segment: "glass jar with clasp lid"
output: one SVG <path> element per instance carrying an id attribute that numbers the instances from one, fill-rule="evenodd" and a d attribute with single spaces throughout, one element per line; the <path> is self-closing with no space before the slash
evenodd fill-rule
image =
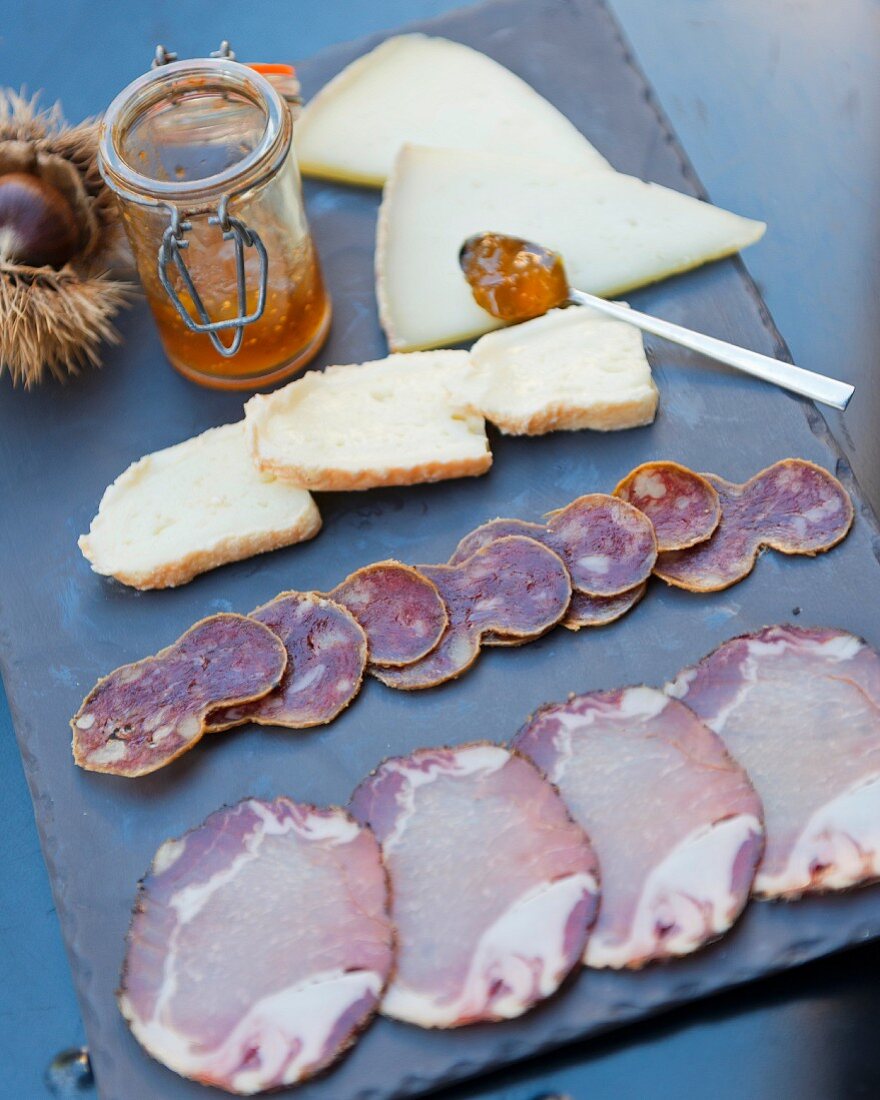
<path id="1" fill-rule="evenodd" d="M 303 207 L 300 178 L 293 147 L 293 121 L 289 105 L 269 79 L 251 67 L 237 63 L 226 43 L 210 58 L 173 62 L 159 47 L 153 69 L 128 85 L 109 106 L 102 123 L 98 162 L 102 176 L 119 199 L 122 218 L 143 286 L 168 358 L 180 373 L 199 383 L 220 388 L 254 388 L 286 378 L 310 361 L 322 344 L 329 327 L 330 305 Z"/>

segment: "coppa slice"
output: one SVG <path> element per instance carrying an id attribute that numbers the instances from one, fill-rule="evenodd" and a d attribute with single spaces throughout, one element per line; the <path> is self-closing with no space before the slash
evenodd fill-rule
<path id="1" fill-rule="evenodd" d="M 180 1075 L 242 1095 L 303 1081 L 334 1062 L 372 1017 L 393 964 L 393 933 L 388 915 L 386 877 L 375 838 L 339 808 L 317 809 L 279 797 L 271 802 L 250 799 L 215 813 L 191 833 L 161 845 L 139 892 L 132 919 L 119 996 L 120 1008 L 137 1039 L 152 1056 Z"/>
<path id="2" fill-rule="evenodd" d="M 614 495 L 626 501 L 646 514 L 654 526 L 659 552 L 684 549 L 707 540 L 717 528 L 721 519 L 721 505 L 717 491 L 706 478 L 677 463 L 666 461 L 644 463 L 632 471 L 615 487 Z"/>
<path id="3" fill-rule="evenodd" d="M 374 668 L 372 674 L 388 686 L 402 690 L 415 690 L 435 686 L 457 677 L 469 668 L 479 656 L 482 635 L 489 633 L 525 640 L 540 636 L 562 619 L 571 599 L 571 581 L 561 558 L 550 549 L 530 538 L 513 536 L 498 539 L 457 565 L 418 566 L 419 570 L 436 585 L 448 609 L 449 621 L 438 646 L 420 661 L 402 668 Z"/>
<path id="4" fill-rule="evenodd" d="M 571 819 L 561 798 L 528 761 L 498 746 L 481 743 L 454 748 L 428 749 L 385 762 L 355 790 L 350 807 L 357 820 L 370 824 L 380 842 L 391 881 L 392 913 L 398 940 L 397 970 L 381 1006 L 382 1014 L 425 1027 L 453 1027 L 478 1021 L 513 1018 L 554 992 L 580 958 L 595 911 L 598 893 L 595 858 L 587 836 Z"/>
<path id="5" fill-rule="evenodd" d="M 700 716 L 724 741 L 729 750 L 748 771 L 763 801 L 766 820 L 766 849 L 756 877 L 754 891 L 761 898 L 793 898 L 809 892 L 842 889 L 880 877 L 880 656 L 862 640 L 838 629 L 773 626 L 726 642 L 692 669 L 685 669 L 667 689 Z"/>
<path id="6" fill-rule="evenodd" d="M 660 554 L 654 572 L 670 585 L 698 592 L 718 591 L 733 585 L 749 574 L 762 550 L 769 547 L 783 553 L 812 555 L 830 549 L 844 538 L 852 524 L 853 508 L 849 496 L 839 481 L 821 467 L 802 459 L 785 459 L 760 472 L 744 484 L 737 485 L 711 474 L 703 475 L 719 495 L 722 512 L 720 523 L 710 539 L 689 549 Z"/>
<path id="7" fill-rule="evenodd" d="M 512 535 L 521 535 L 540 541 L 555 551 L 564 561 L 570 573 L 574 591 L 597 596 L 614 596 L 630 590 L 649 578 L 657 556 L 656 540 L 652 524 L 645 515 L 631 505 L 606 494 L 595 493 L 580 497 L 564 508 L 549 513 L 545 525 L 514 519 L 494 519 L 480 526 L 462 539 L 450 559 L 450 564 L 458 564 L 499 538 Z"/>
<path id="8" fill-rule="evenodd" d="M 489 231 L 520 237 L 562 254 L 572 286 L 607 298 L 735 252 L 760 238 L 765 227 L 678 192 L 619 173 L 583 170 L 537 156 L 510 156 L 480 151 L 407 146 L 400 152 L 384 191 L 377 233 L 377 294 L 382 324 L 393 351 L 445 346 L 498 328 L 500 324 L 476 303 L 457 263 L 460 247 L 472 235 Z"/>
<path id="9" fill-rule="evenodd" d="M 206 731 L 206 715 L 220 704 L 237 704 L 263 697 L 281 682 L 287 663 L 287 653 L 280 639 L 264 625 L 240 614 L 217 614 L 195 624 L 172 645 L 156 655 L 122 667 L 97 682 L 72 720 L 74 762 L 88 770 L 134 777 L 151 772 L 169 763 L 197 743 Z"/>
<path id="10" fill-rule="evenodd" d="M 350 575 L 330 592 L 330 598 L 348 609 L 365 631 L 369 646 L 369 664 L 379 666 L 400 666 L 414 663 L 435 648 L 443 634 L 448 621 L 447 611 L 436 585 L 413 567 L 394 561 L 385 561 L 361 568 Z"/>
<path id="11" fill-rule="evenodd" d="M 271 629 L 282 641 L 288 653 L 287 669 L 276 689 L 256 702 L 214 710 L 208 717 L 208 729 L 213 732 L 248 722 L 292 728 L 305 728 L 329 723 L 354 699 L 360 689 L 367 658 L 367 641 L 363 630 L 349 610 L 315 592 L 286 592 L 252 612 L 250 617 Z"/>
<path id="12" fill-rule="evenodd" d="M 417 141 L 425 145 L 515 152 L 527 147 L 533 156 L 602 169 L 608 164 L 570 122 L 517 76 L 487 56 L 460 43 L 417 33 L 392 37 L 345 68 L 306 105 L 297 123 L 297 156 L 304 174 L 376 186 L 383 184 L 404 141 Z"/>
<path id="13" fill-rule="evenodd" d="M 576 821 L 588 832 L 600 861 L 603 902 L 584 960 L 592 967 L 640 967 L 648 962 L 689 953 L 728 930 L 746 904 L 763 841 L 761 803 L 745 772 L 727 753 L 722 742 L 687 709 L 653 688 L 637 687 L 572 697 L 567 703 L 544 706 L 515 737 L 511 746 L 526 755 L 555 783 Z"/>

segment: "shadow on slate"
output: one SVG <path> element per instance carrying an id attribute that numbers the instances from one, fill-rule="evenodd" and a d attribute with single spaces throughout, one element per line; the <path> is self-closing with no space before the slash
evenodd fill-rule
<path id="1" fill-rule="evenodd" d="M 423 746 L 511 736 L 534 708 L 567 693 L 640 682 L 659 684 L 733 634 L 778 621 L 840 626 L 880 643 L 876 604 L 878 531 L 816 409 L 806 402 L 658 343 L 650 349 L 662 400 L 656 424 L 617 434 L 565 433 L 533 440 L 494 438 L 495 466 L 484 478 L 416 488 L 320 496 L 326 529 L 314 542 L 218 570 L 177 591 L 138 594 L 93 575 L 75 548 L 107 483 L 139 455 L 240 415 L 240 398 L 196 389 L 166 368 L 148 315 L 141 305 L 123 320 L 126 343 L 101 374 L 35 393 L 5 392 L 0 411 L 0 500 L 4 515 L 20 516 L 3 579 L 0 632 L 3 672 L 78 990 L 100 1095 L 111 1100 L 196 1100 L 212 1094 L 153 1063 L 129 1035 L 114 1000 L 134 888 L 160 842 L 197 824 L 218 806 L 251 795 L 343 804 L 356 783 L 384 757 Z M 414 563 L 445 560 L 461 535 L 484 519 L 503 513 L 533 519 L 587 491 L 610 490 L 629 469 L 650 458 L 669 458 L 740 481 L 787 454 L 805 457 L 837 471 L 857 498 L 857 523 L 845 544 L 818 560 L 767 555 L 743 584 L 714 596 L 695 596 L 656 584 L 634 612 L 609 628 L 575 635 L 560 630 L 525 648 L 488 652 L 461 682 L 415 696 L 394 693 L 371 681 L 356 704 L 326 729 L 298 733 L 255 728 L 211 738 L 167 770 L 134 782 L 80 772 L 70 762 L 68 719 L 99 675 L 167 645 L 195 620 L 218 610 L 246 611 L 286 588 L 325 589 L 363 563 L 394 556 Z M 436 1034 L 380 1019 L 335 1071 L 296 1090 L 301 1100 L 373 1100 L 418 1094 L 880 935 L 880 889 L 792 905 L 753 904 L 732 934 L 694 958 L 638 973 L 580 973 L 557 997 L 519 1021 Z M 619 169 L 698 195 L 701 188 L 604 6 L 593 0 L 497 0 L 423 26 L 481 49 L 518 73 L 566 113 Z M 386 353 L 374 306 L 372 262 L 378 192 L 312 182 L 306 187 L 309 210 L 335 303 L 334 327 L 321 363 L 367 360 Z M 786 351 L 741 263 L 731 259 L 631 296 L 644 309 L 771 355 Z M 377 40 L 329 50 L 299 68 L 308 95 Z"/>

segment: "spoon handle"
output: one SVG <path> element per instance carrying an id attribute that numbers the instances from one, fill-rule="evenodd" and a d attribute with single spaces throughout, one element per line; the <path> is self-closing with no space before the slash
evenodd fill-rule
<path id="1" fill-rule="evenodd" d="M 788 390 L 840 409 L 845 409 L 855 389 L 852 385 L 740 347 L 615 303 L 571 288 L 570 300 L 630 324 L 642 330 L 700 353 L 748 374 L 770 382 Z"/>

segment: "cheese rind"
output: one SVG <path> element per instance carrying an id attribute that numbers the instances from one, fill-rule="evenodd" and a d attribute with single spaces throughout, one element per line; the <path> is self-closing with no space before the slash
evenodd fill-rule
<path id="1" fill-rule="evenodd" d="M 270 395 L 257 395 L 244 406 L 253 458 L 259 469 L 277 474 L 305 488 L 329 491 L 366 489 L 379 486 L 406 485 L 483 474 L 492 463 L 483 417 L 468 407 L 469 356 L 465 351 L 444 350 L 411 355 L 395 355 L 368 363 L 329 367 L 324 372 L 310 372 Z"/>
<path id="2" fill-rule="evenodd" d="M 397 351 L 435 347 L 473 338 L 500 326 L 498 322 L 476 304 L 458 265 L 459 248 L 469 235 L 490 231 L 522 237 L 561 252 L 572 286 L 607 298 L 733 253 L 762 237 L 765 224 L 743 218 L 662 186 L 610 171 L 586 171 L 536 158 L 408 146 L 402 148 L 385 188 L 378 223 L 376 263 L 380 317 L 391 347 Z"/>
<path id="3" fill-rule="evenodd" d="M 182 585 L 201 572 L 263 552 L 309 539 L 321 529 L 321 517 L 310 494 L 272 476 L 260 473 L 251 460 L 243 421 L 210 430 L 174 446 L 150 454 L 129 466 L 105 491 L 88 533 L 80 537 L 78 545 L 94 571 L 142 590 Z"/>
<path id="4" fill-rule="evenodd" d="M 517 76 L 487 56 L 467 46 L 443 38 L 411 34 L 390 38 L 345 68 L 306 105 L 296 125 L 296 148 L 303 174 L 381 187 L 403 143 L 514 153 L 526 147 L 537 158 L 548 158 L 588 168 L 608 168 L 607 163 L 567 118 Z"/>
<path id="5" fill-rule="evenodd" d="M 659 397 L 638 329 L 585 308 L 573 306 L 484 336 L 471 349 L 473 404 L 506 435 L 539 435 L 550 431 L 590 429 L 604 431 L 631 428 L 653 422 Z"/>

